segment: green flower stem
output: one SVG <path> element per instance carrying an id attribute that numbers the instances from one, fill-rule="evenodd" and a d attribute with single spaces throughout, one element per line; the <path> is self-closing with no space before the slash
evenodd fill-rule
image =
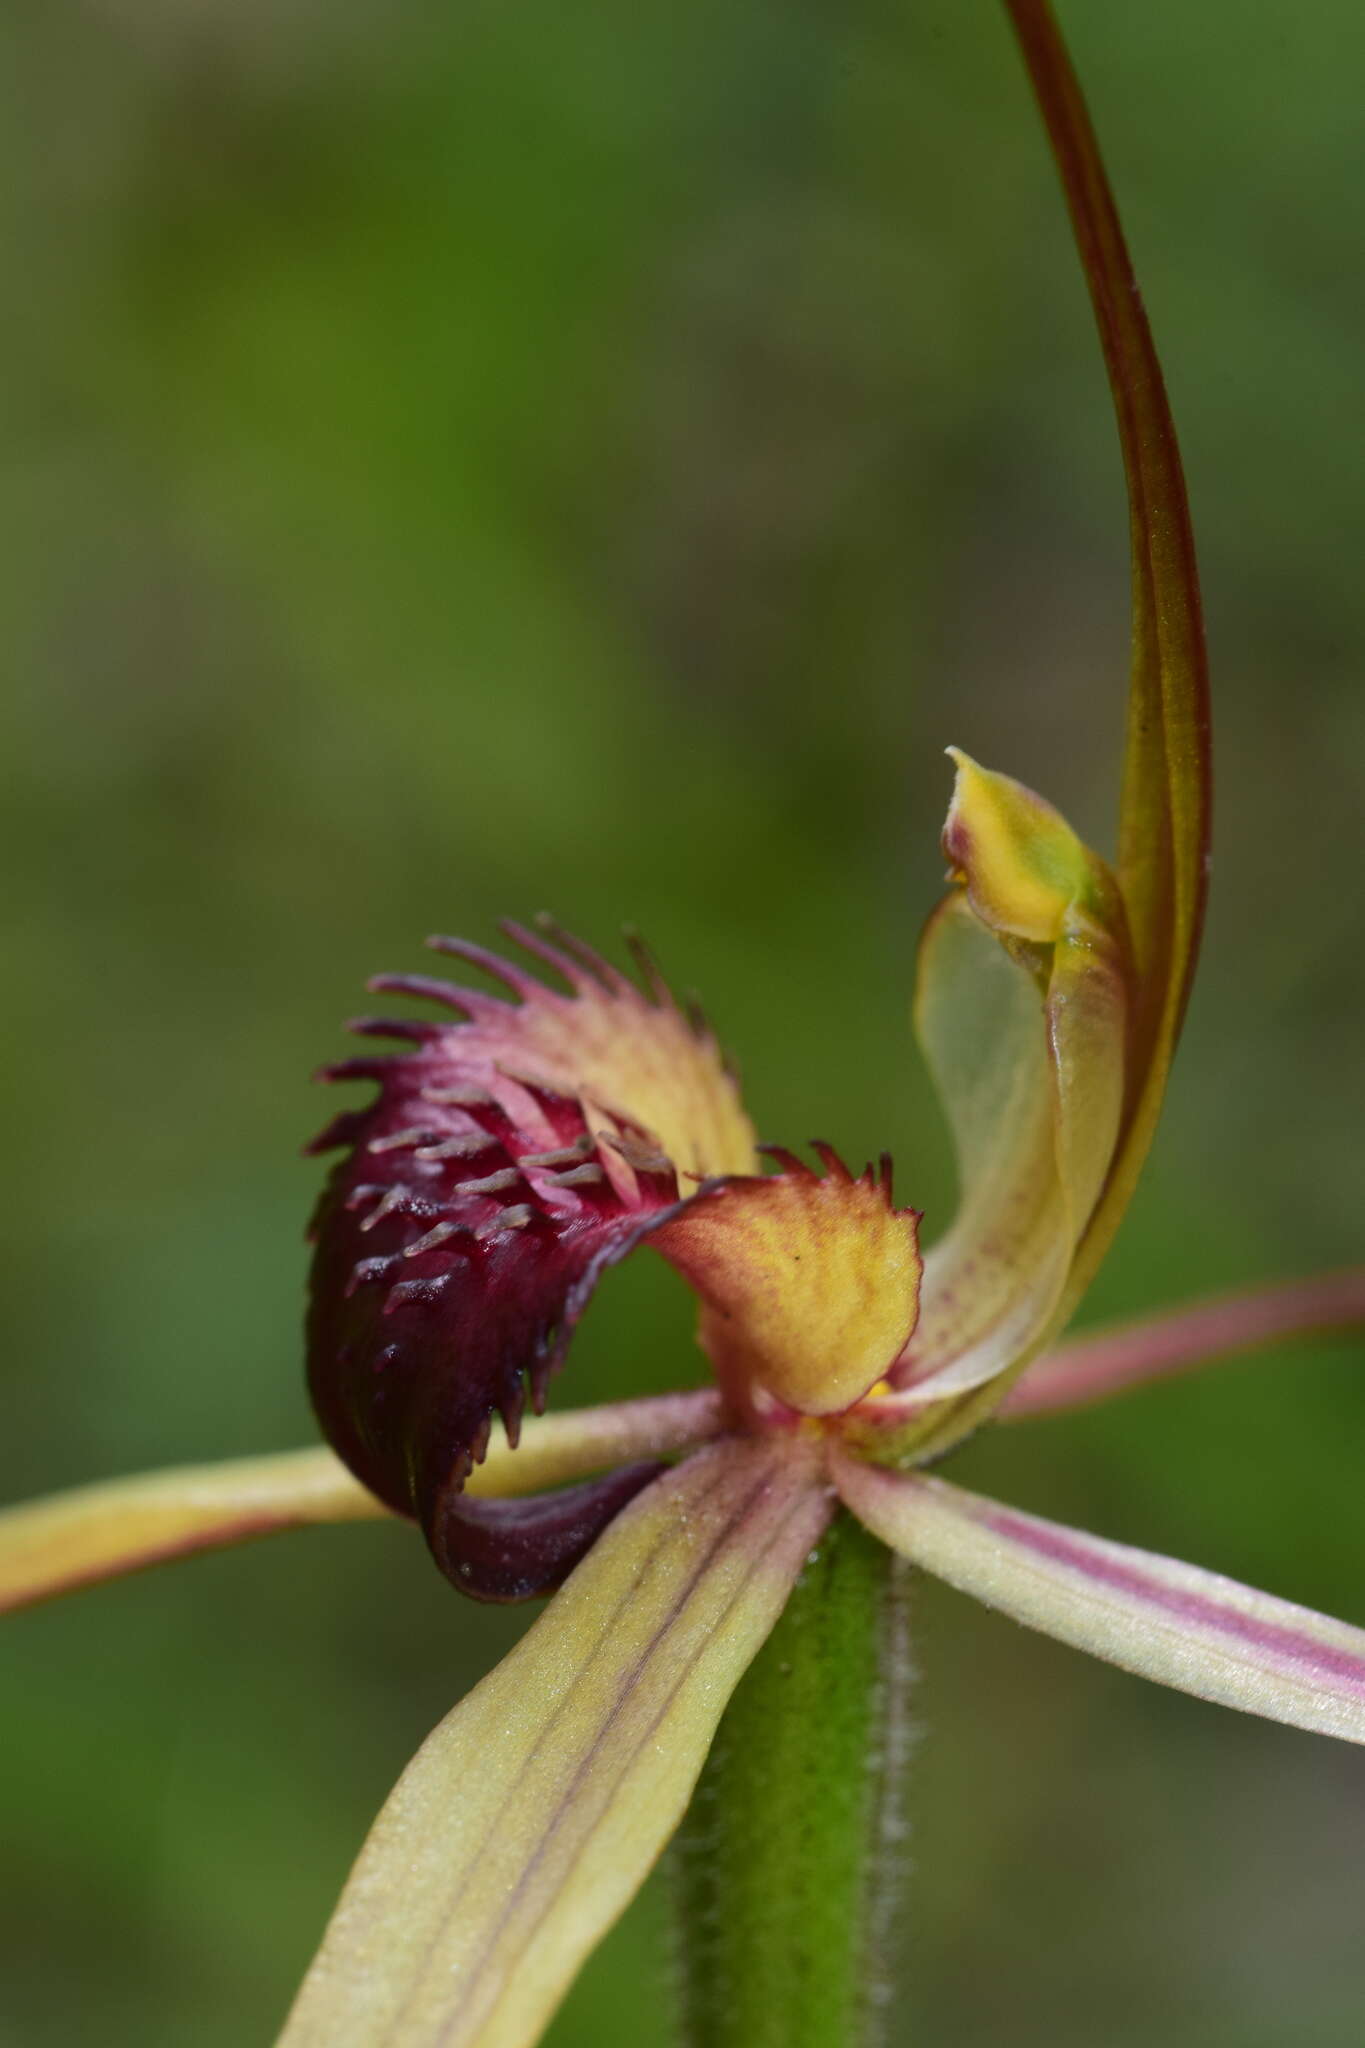
<path id="1" fill-rule="evenodd" d="M 869 2048 L 882 2037 L 880 2019 L 889 1995 L 886 1972 L 901 1870 L 899 1784 L 908 1739 L 905 1569 L 852 1519 L 841 1515 L 812 1558 L 773 1633 L 728 1708 L 673 1851 L 681 1968 L 682 2038 L 688 2048 Z"/>

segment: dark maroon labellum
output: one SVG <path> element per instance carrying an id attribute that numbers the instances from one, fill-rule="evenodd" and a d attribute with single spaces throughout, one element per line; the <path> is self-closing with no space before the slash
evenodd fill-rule
<path id="1" fill-rule="evenodd" d="M 342 1062 L 327 1078 L 377 1080 L 381 1092 L 370 1108 L 337 1118 L 310 1149 L 349 1148 L 331 1175 L 315 1216 L 308 1349 L 310 1390 L 325 1435 L 352 1471 L 393 1509 L 418 1519 L 442 1568 L 455 1584 L 483 1599 L 520 1599 L 558 1584 L 603 1525 L 653 1473 L 638 1467 L 568 1493 L 512 1503 L 461 1502 L 459 1489 L 485 1451 L 495 1413 L 515 1444 L 528 1391 L 536 1409 L 598 1276 L 680 1199 L 673 1168 L 641 1130 L 537 1079 L 513 1076 L 487 1054 L 491 1011 L 521 1014 L 497 999 L 411 979 L 413 992 L 457 1002 L 479 1023 L 477 1052 L 470 1025 L 361 1020 L 360 1029 L 413 1040 L 411 1051 Z"/>
<path id="2" fill-rule="evenodd" d="M 667 1468 L 658 1461 L 632 1463 L 604 1476 L 548 1494 L 520 1499 L 474 1499 L 454 1490 L 434 1517 L 429 1540 L 435 1559 L 452 1582 L 476 1599 L 491 1602 L 515 1602 L 555 1590 L 585 1554 L 606 1525 L 642 1488 Z"/>

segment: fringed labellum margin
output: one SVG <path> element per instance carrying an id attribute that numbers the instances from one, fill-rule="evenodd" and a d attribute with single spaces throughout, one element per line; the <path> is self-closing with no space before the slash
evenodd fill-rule
<path id="1" fill-rule="evenodd" d="M 452 1024 L 362 1019 L 359 1029 L 412 1040 L 410 1052 L 349 1060 L 325 1070 L 326 1078 L 378 1082 L 374 1104 L 334 1120 L 312 1148 L 346 1147 L 318 1206 L 308 1335 L 310 1387 L 325 1433 L 348 1467 L 390 1507 L 420 1521 L 437 1562 L 459 1588 L 487 1600 L 522 1599 L 558 1586 L 610 1519 L 664 1467 L 645 1460 L 559 1493 L 513 1503 L 470 1500 L 463 1491 L 498 1415 L 514 1445 L 528 1393 L 536 1411 L 599 1276 L 645 1240 L 691 1282 L 702 1303 L 702 1337 L 737 1427 L 790 1427 L 801 1415 L 838 1413 L 858 1401 L 894 1362 L 915 1326 L 920 1268 L 916 1212 L 893 1208 L 889 1161 L 855 1179 L 830 1147 L 817 1145 L 823 1176 L 785 1152 L 774 1175 L 714 1170 L 727 1159 L 754 1160 L 752 1137 L 708 1032 L 682 1015 L 652 966 L 648 995 L 570 939 L 550 954 L 573 990 L 564 996 L 492 955 L 443 939 L 510 984 L 518 1003 L 420 977 L 384 977 L 381 986 L 442 1001 L 464 1013 Z M 663 1145 L 664 1134 L 693 1166 L 681 1171 Z"/>
<path id="2" fill-rule="evenodd" d="M 889 1173 L 853 1178 L 826 1146 L 820 1176 L 789 1153 L 762 1179 L 750 1126 L 706 1024 L 676 1004 L 646 955 L 642 988 L 566 936 L 511 935 L 563 979 L 563 992 L 459 940 L 432 943 L 494 975 L 517 1001 L 407 975 L 375 984 L 451 1005 L 459 1022 L 361 1021 L 411 1050 L 344 1063 L 332 1076 L 378 1081 L 377 1101 L 334 1122 L 317 1149 L 345 1148 L 318 1212 L 309 1373 L 322 1423 L 363 1487 L 326 1452 L 95 1487 L 0 1516 L 0 1605 L 25 1603 L 172 1555 L 296 1524 L 395 1509 L 419 1517 L 442 1567 L 466 1590 L 505 1600 L 569 1582 L 516 1648 L 433 1733 L 381 1812 L 282 2038 L 296 2048 L 533 2048 L 577 1967 L 637 1890 L 681 1814 L 719 1728 L 713 1790 L 737 1759 L 763 1856 L 741 1849 L 737 1889 L 708 1839 L 706 1896 L 698 1906 L 746 1977 L 737 1998 L 712 1945 L 693 2031 L 722 2013 L 737 2042 L 850 2042 L 849 2000 L 805 1995 L 831 1946 L 803 1907 L 828 1908 L 866 1850 L 866 1798 L 824 1805 L 822 1836 L 789 1798 L 790 1829 L 774 1829 L 764 1773 L 855 1787 L 867 1756 L 868 1665 L 817 1628 L 795 1704 L 782 1639 L 763 1650 L 782 1606 L 800 1632 L 838 1577 L 814 1559 L 840 1498 L 884 1549 L 862 1547 L 866 1585 L 894 1552 L 1030 1626 L 1165 1684 L 1260 1715 L 1365 1743 L 1365 1632 L 1205 1571 L 1016 1512 L 915 1470 L 983 1420 L 1066 1319 L 1115 1230 L 1149 1144 L 1194 965 L 1204 900 L 1209 746 L 1198 594 L 1178 454 L 1154 353 L 1090 125 L 1045 0 L 1007 0 L 1056 153 L 1106 352 L 1128 477 L 1133 547 L 1134 651 L 1118 871 L 1112 876 L 1041 798 L 963 758 L 945 839 L 955 889 L 931 919 L 921 952 L 917 1024 L 947 1105 L 962 1169 L 961 1211 L 920 1270 L 915 1213 L 892 1208 Z M 536 1406 L 597 1275 L 638 1242 L 653 1242 L 694 1284 L 718 1389 L 545 1418 L 513 1452 L 528 1386 Z M 1365 1282 L 1358 1272 L 1081 1343 L 1013 1397 L 1014 1413 L 1084 1398 L 1266 1335 L 1361 1319 Z M 752 1968 L 762 1918 L 733 1911 L 779 1894 L 785 1933 Z M 720 1726 L 732 1689 L 758 1654 L 760 1711 Z M 838 1730 L 830 1656 L 858 1688 L 859 1715 Z M 496 1499 L 613 1467 L 612 1477 L 537 1498 Z M 508 1439 L 475 1471 L 499 1414 Z"/>

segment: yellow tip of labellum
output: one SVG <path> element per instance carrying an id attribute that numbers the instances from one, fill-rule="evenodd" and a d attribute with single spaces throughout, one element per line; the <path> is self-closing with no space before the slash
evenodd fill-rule
<path id="1" fill-rule="evenodd" d="M 941 843 L 955 875 L 964 885 L 973 909 L 992 929 L 1048 945 L 1059 938 L 1069 905 L 1090 893 L 1092 856 L 1061 814 L 1018 780 L 983 768 L 958 748 L 946 749 L 958 772 Z"/>
<path id="2" fill-rule="evenodd" d="M 650 1240 L 689 1281 L 703 1301 L 701 1339 L 724 1385 L 743 1388 L 760 1386 L 787 1406 L 807 1415 L 839 1414 L 863 1396 L 889 1369 L 911 1335 L 917 1318 L 920 1275 L 916 1212 L 892 1208 L 888 1170 L 854 1179 L 828 1147 L 819 1148 L 829 1172 L 822 1178 L 789 1154 L 778 1154 L 787 1170 L 772 1177 L 737 1177 L 717 1184 L 650 1235 Z"/>

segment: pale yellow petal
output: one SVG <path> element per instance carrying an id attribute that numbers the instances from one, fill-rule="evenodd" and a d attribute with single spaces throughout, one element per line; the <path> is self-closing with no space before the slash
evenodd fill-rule
<path id="1" fill-rule="evenodd" d="M 351 1475 L 329 1449 L 317 1448 L 159 1471 L 78 1488 L 0 1510 L 0 1613 L 177 1558 L 305 1525 L 387 1517 L 389 1510 Z M 470 1494 L 498 1497 L 531 1493 L 644 1457 L 663 1456 L 707 1442 L 723 1427 L 719 1394 L 712 1388 L 575 1410 L 527 1421 L 514 1451 L 500 1431 L 469 1484 Z"/>
<path id="2" fill-rule="evenodd" d="M 649 1488 L 615 1521 L 515 1650 L 439 1726 L 402 1776 L 363 1850 L 282 2036 L 283 2048 L 526 2048 L 539 2036 L 583 1960 L 633 1896 L 681 1817 L 725 1704 L 768 1632 L 829 1516 L 827 1492 L 797 1445 L 728 1441 L 700 1452 Z"/>
<path id="3" fill-rule="evenodd" d="M 383 1517 L 389 1511 L 348 1473 L 331 1451 L 320 1448 L 167 1470 L 80 1488 L 0 1511 L 0 1612 L 172 1559 L 295 1526 Z"/>
<path id="4" fill-rule="evenodd" d="M 886 1471 L 837 1454 L 832 1468 L 845 1501 L 871 1531 L 908 1560 L 1027 1626 L 1139 1675 L 1209 1701 L 1357 1743 L 1365 1742 L 1365 1631 L 1199 1567 L 1081 1532 L 1004 1506 L 929 1475 Z"/>

